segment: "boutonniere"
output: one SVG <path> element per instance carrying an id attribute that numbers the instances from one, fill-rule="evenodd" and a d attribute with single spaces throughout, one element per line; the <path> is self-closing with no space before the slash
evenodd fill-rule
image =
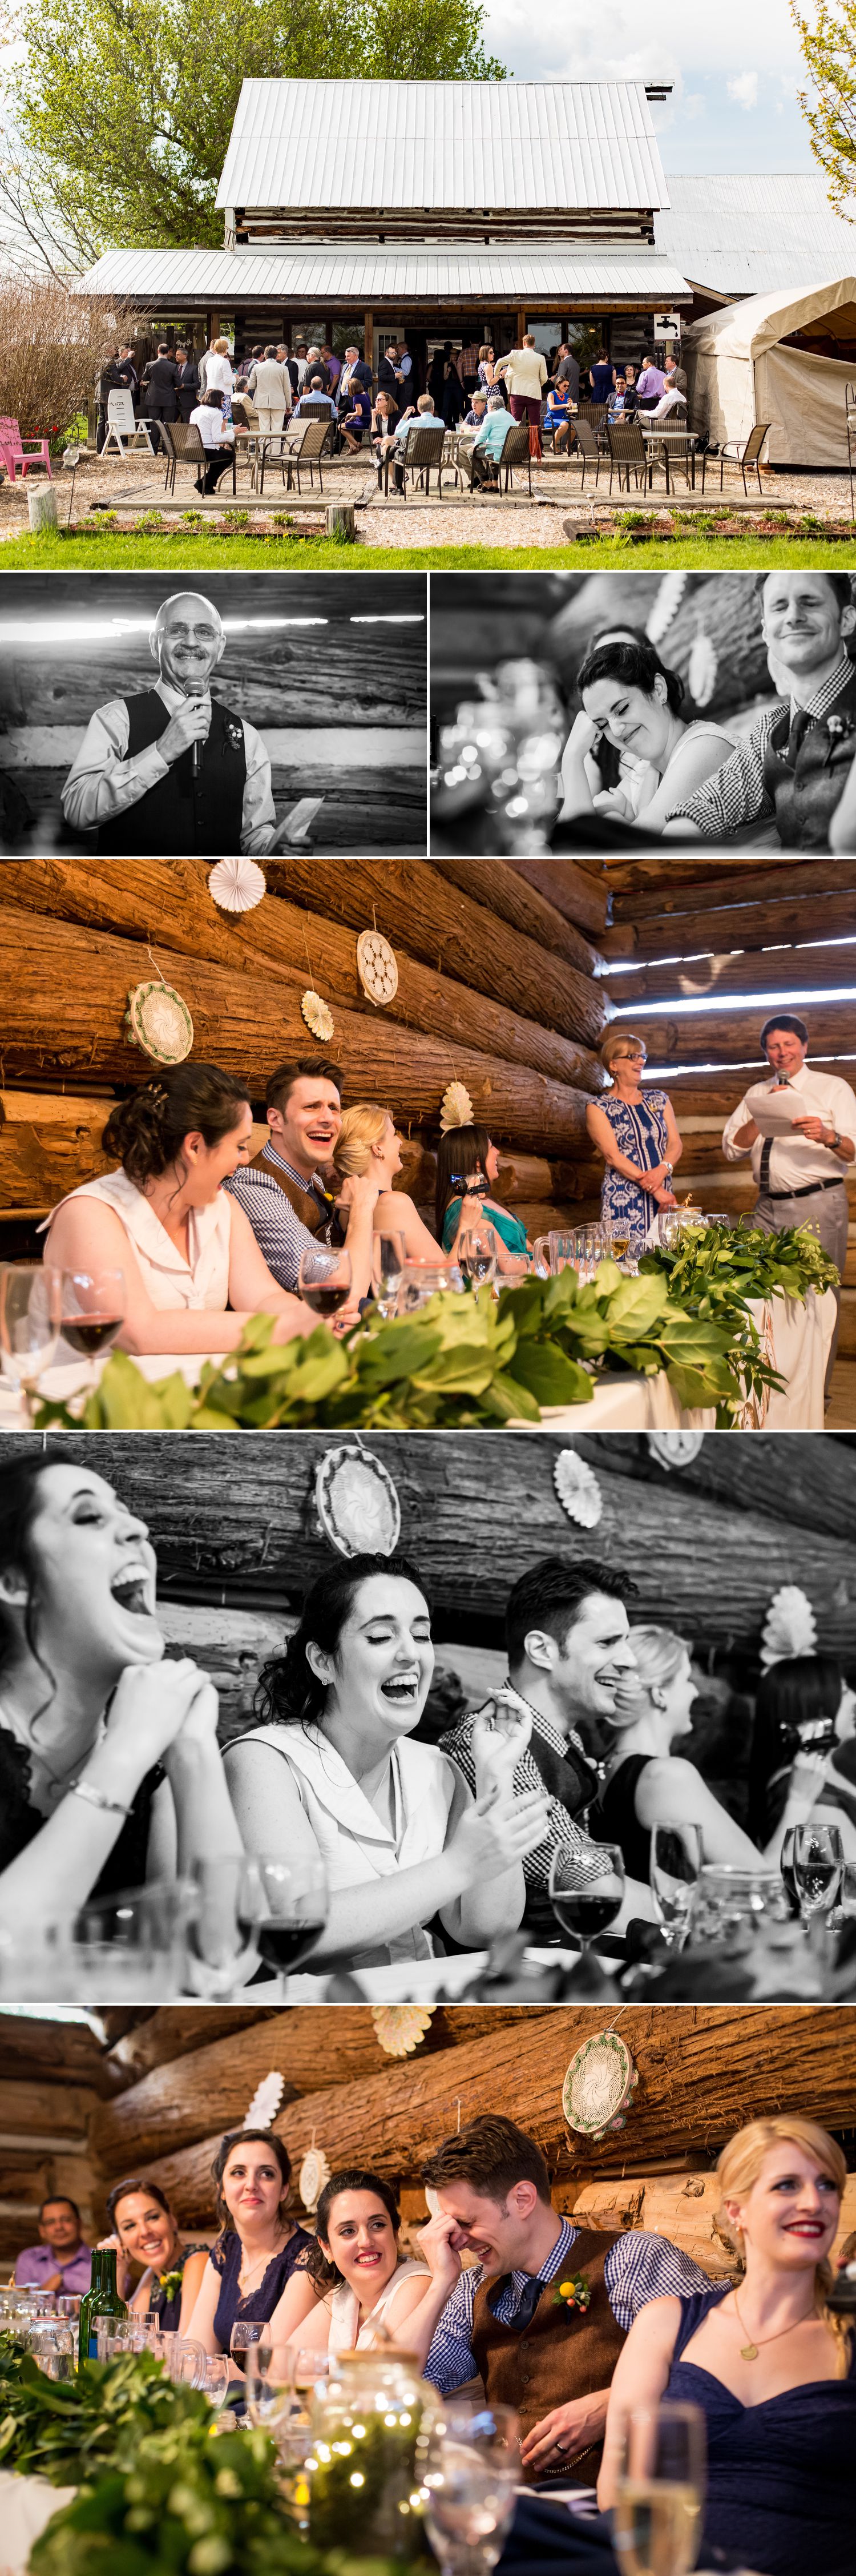
<path id="1" fill-rule="evenodd" d="M 180 2291 L 182 2284 L 182 2272 L 178 2270 L 171 2270 L 158 2276 L 159 2286 L 164 2293 L 168 2301 L 173 2299 Z"/>
<path id="2" fill-rule="evenodd" d="M 591 2289 L 585 2275 L 577 2274 L 558 2284 L 552 2304 L 560 2307 L 576 2309 L 583 2313 L 588 2309 L 591 2299 Z"/>
<path id="3" fill-rule="evenodd" d="M 835 739 L 851 736 L 856 728 L 856 720 L 852 715 L 838 714 L 833 713 L 826 718 L 826 728 L 830 736 Z"/>

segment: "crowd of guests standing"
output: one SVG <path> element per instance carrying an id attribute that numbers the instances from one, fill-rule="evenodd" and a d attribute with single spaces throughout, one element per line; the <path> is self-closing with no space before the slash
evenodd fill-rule
<path id="1" fill-rule="evenodd" d="M 277 2133 L 249 2126 L 224 2136 L 213 2162 L 211 2226 L 206 2244 L 186 2238 L 161 2188 L 128 2176 L 108 2194 L 106 2243 L 115 2247 L 120 2291 L 135 2312 L 176 2327 L 211 2356 L 230 2353 L 237 2394 L 247 2341 L 262 2339 L 302 2383 L 344 2351 L 402 2347 L 442 2396 L 481 2384 L 488 2402 L 512 2404 L 519 2415 L 523 2480 L 594 2489 L 603 2517 L 615 2499 L 623 2416 L 663 2397 L 700 2409 L 708 2438 L 701 2550 L 711 2564 L 749 2564 L 763 2576 L 801 2576 L 809 2554 L 832 2576 L 849 2576 L 856 2491 L 856 2367 L 852 2328 L 837 2296 L 834 2261 L 847 2171 L 842 2146 L 810 2117 L 779 2112 L 755 2118 L 727 2141 L 718 2159 L 717 2239 L 731 2254 L 730 2276 L 714 2278 L 663 2233 L 582 2227 L 554 2206 L 549 2170 L 537 2140 L 504 2115 L 487 2112 L 442 2141 L 422 2169 L 434 2213 L 403 2250 L 398 2196 L 387 2176 L 357 2162 L 330 2175 L 310 2226 L 294 2216 L 289 2155 Z M 15 2277 L 44 2285 L 46 2253 L 54 2287 L 87 2261 L 74 2204 L 55 2201 L 41 2211 L 40 2246 L 19 2256 Z M 614 2569 L 608 2524 L 562 2518 L 562 2561 L 573 2570 Z M 548 2508 L 531 2499 L 519 2515 L 505 2555 L 508 2570 L 557 2546 Z M 555 2285 L 583 2280 L 587 2304 L 564 2300 Z M 854 2243 L 845 2238 L 837 2259 L 846 2264 Z"/>

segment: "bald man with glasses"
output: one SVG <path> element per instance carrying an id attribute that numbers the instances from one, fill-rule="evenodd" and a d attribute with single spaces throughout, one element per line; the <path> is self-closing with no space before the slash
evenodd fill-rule
<path id="1" fill-rule="evenodd" d="M 226 650 L 227 637 L 219 612 L 204 595 L 185 591 L 163 601 L 150 632 L 149 648 L 159 674 L 151 689 L 104 703 L 93 715 L 62 790 L 63 814 L 72 830 L 94 834 L 98 855 L 262 854 L 279 844 L 268 753 L 257 730 L 211 693 L 214 676 Z"/>

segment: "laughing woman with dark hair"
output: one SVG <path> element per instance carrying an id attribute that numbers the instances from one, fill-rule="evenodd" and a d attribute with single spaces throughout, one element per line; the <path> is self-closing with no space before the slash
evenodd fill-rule
<path id="1" fill-rule="evenodd" d="M 0 1467 L 0 1920 L 19 1936 L 31 1938 L 94 1898 L 151 1880 L 173 1879 L 208 1852 L 239 1852 L 240 1844 L 216 1738 L 218 1699 L 207 1676 L 190 1660 L 166 1661 L 155 1605 L 156 1560 L 144 1525 L 96 1471 L 42 1451 Z"/>
<path id="2" fill-rule="evenodd" d="M 446 1754 L 414 1739 L 435 1668 L 429 1609 L 418 1573 L 403 1556 L 362 1555 L 330 1563 L 312 1587 L 284 1654 L 266 1666 L 260 1684 L 261 1724 L 229 1747 L 225 1757 L 228 1781 L 248 1851 L 323 1860 L 330 1890 L 329 1920 L 311 1961 L 367 1965 L 433 1955 L 429 1925 L 435 1916 L 459 1944 L 475 1948 L 521 1921 L 524 1904 L 523 1858 L 544 1837 L 547 1813 L 544 1795 L 513 1796 L 513 1770 L 529 1734 L 523 1718 L 475 1722 L 476 1797 Z"/>
<path id="3" fill-rule="evenodd" d="M 163 2332 L 187 2330 L 208 2259 L 208 2244 L 184 2242 L 169 2202 L 160 2186 L 132 2177 L 119 2182 L 109 2193 L 106 2206 L 113 2233 L 99 2242 L 117 2251 L 117 2290 L 135 2316 L 155 2316 Z M 143 2266 L 140 2278 L 134 2279 L 134 2267 Z"/>
<path id="4" fill-rule="evenodd" d="M 560 822 L 599 811 L 627 827 L 653 832 L 664 829 L 666 823 L 731 756 L 735 741 L 719 726 L 702 719 L 687 721 L 681 713 L 685 689 L 679 675 L 665 666 L 651 643 L 614 637 L 595 646 L 580 669 L 578 683 L 582 705 L 571 729 L 562 764 L 565 799 Z M 631 794 L 626 776 L 623 785 L 602 796 L 593 793 L 586 765 L 604 735 L 617 751 L 629 755 L 638 765 L 638 786 Z"/>

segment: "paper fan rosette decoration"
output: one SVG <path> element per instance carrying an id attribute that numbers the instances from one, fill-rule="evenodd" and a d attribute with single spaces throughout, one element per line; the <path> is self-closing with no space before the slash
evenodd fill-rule
<path id="1" fill-rule="evenodd" d="M 213 866 L 208 877 L 208 889 L 218 907 L 235 915 L 256 907 L 261 902 L 266 890 L 266 880 L 262 869 L 252 859 L 244 857 L 222 859 Z"/>
<path id="2" fill-rule="evenodd" d="M 407 2057 L 419 2046 L 430 2026 L 434 2008 L 412 2005 L 372 2006 L 372 2019 L 378 2043 L 384 2052 L 394 2057 Z"/>
<path id="3" fill-rule="evenodd" d="M 771 1601 L 762 1633 L 761 1663 L 765 1672 L 780 1659 L 815 1655 L 817 1651 L 817 1636 L 814 1612 L 806 1594 L 797 1585 L 784 1585 L 777 1590 Z"/>
<path id="4" fill-rule="evenodd" d="M 159 979 L 138 985 L 129 991 L 125 1027 L 127 1038 L 154 1062 L 163 1065 L 182 1063 L 191 1052 L 194 1036 L 193 1021 L 188 1007 L 176 990 Z"/>
<path id="5" fill-rule="evenodd" d="M 363 991 L 378 1006 L 388 1003 L 394 998 L 398 988 L 398 968 L 394 952 L 389 942 L 374 929 L 364 931 L 358 936 L 356 953 L 358 972 Z"/>
<path id="6" fill-rule="evenodd" d="M 328 1450 L 318 1468 L 316 1478 L 316 1505 L 324 1534 L 339 1553 L 349 1558 L 366 1551 L 387 1556 L 394 1554 L 400 1533 L 401 1513 L 397 1490 L 383 1462 L 367 1449 L 343 1447 Z"/>
<path id="7" fill-rule="evenodd" d="M 313 2140 L 302 2161 L 298 2177 L 298 2190 L 304 2209 L 312 2213 L 317 2207 L 321 2194 L 330 2178 L 331 2169 L 323 2149 L 316 2147 Z"/>
<path id="8" fill-rule="evenodd" d="M 607 2029 L 584 2043 L 572 2059 L 565 2076 L 562 2093 L 563 2111 L 568 2128 L 596 2143 L 624 2127 L 639 2077 L 627 2044 L 614 2029 Z"/>
<path id="9" fill-rule="evenodd" d="M 554 1464 L 553 1477 L 558 1498 L 568 1517 L 584 1528 L 594 1528 L 602 1516 L 603 1501 L 597 1478 L 591 1468 L 571 1449 L 560 1453 Z"/>
<path id="10" fill-rule="evenodd" d="M 253 2096 L 245 2115 L 244 2128 L 252 2124 L 265 2128 L 270 2127 L 280 2106 L 284 2089 L 284 2079 L 281 2073 L 272 2071 L 262 2079 Z"/>
<path id="11" fill-rule="evenodd" d="M 307 1026 L 313 1035 L 322 1041 L 328 1041 L 334 1035 L 334 1023 L 333 1016 L 328 1005 L 311 987 L 301 996 L 301 1012 Z"/>
<path id="12" fill-rule="evenodd" d="M 447 1087 L 442 1099 L 440 1119 L 440 1129 L 442 1134 L 456 1127 L 472 1125 L 474 1121 L 473 1104 L 465 1087 L 461 1082 L 452 1081 Z"/>

